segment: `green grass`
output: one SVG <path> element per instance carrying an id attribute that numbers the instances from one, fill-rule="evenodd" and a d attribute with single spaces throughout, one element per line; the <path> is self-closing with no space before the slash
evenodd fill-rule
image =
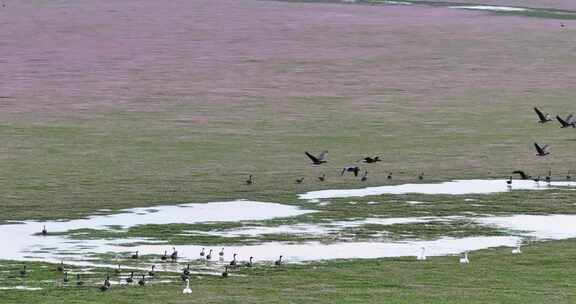
<path id="1" fill-rule="evenodd" d="M 208 276 L 194 277 L 192 281 L 193 295 L 181 295 L 181 283 L 150 285 L 143 287 L 114 287 L 108 292 L 102 293 L 96 289 L 105 274 L 97 269 L 95 274 L 84 276 L 88 286 L 76 287 L 73 280 L 66 286 L 59 283 L 62 275 L 53 270 L 54 266 L 42 269 L 45 264 L 29 263 L 31 270 L 27 286 L 45 288 L 41 291 L 28 292 L 18 291 L 3 291 L 3 303 L 29 303 L 33 302 L 54 303 L 133 303 L 138 300 L 156 303 L 306 303 L 313 301 L 320 303 L 464 303 L 542 303 L 546 302 L 571 303 L 576 299 L 576 270 L 572 267 L 574 240 L 555 242 L 534 243 L 524 248 L 521 256 L 513 256 L 508 248 L 484 250 L 472 253 L 470 265 L 459 265 L 457 256 L 433 257 L 424 262 L 418 262 L 413 258 L 403 258 L 348 261 L 344 260 L 293 265 L 289 264 L 279 269 L 271 266 L 258 266 L 253 269 L 234 270 L 232 277 L 226 279 Z M 2 268 L 11 270 L 16 278 L 19 264 L 5 262 Z M 20 279 L 13 278 L 12 285 L 20 284 Z"/>

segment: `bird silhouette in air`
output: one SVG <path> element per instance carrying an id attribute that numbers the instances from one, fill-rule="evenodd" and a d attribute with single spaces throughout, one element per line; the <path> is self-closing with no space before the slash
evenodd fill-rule
<path id="1" fill-rule="evenodd" d="M 315 156 L 309 153 L 310 152 L 305 152 L 305 153 L 311 160 L 313 165 L 320 165 L 327 162 L 325 159 L 326 155 L 327 155 L 328 151 L 323 151 L 317 156 Z"/>
<path id="2" fill-rule="evenodd" d="M 546 123 L 552 120 L 551 118 L 550 118 L 548 113 L 545 114 L 540 111 L 537 107 L 534 107 L 534 111 L 535 111 L 538 117 L 539 121 L 539 123 Z"/>
<path id="3" fill-rule="evenodd" d="M 538 143 L 534 143 L 535 148 L 537 152 L 537 154 L 535 155 L 542 157 L 547 155 L 551 153 L 547 151 L 548 145 L 544 145 L 540 146 Z"/>

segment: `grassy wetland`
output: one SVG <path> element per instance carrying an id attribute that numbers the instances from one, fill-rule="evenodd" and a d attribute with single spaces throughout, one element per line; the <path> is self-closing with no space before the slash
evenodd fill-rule
<path id="1" fill-rule="evenodd" d="M 479 223 L 480 218 L 521 215 L 576 214 L 572 187 L 506 191 L 491 194 L 437 195 L 411 193 L 314 200 L 299 199 L 299 194 L 326 189 L 350 189 L 390 185 L 439 183 L 456 179 L 505 179 L 517 168 L 543 178 L 551 169 L 553 180 L 565 180 L 576 168 L 573 152 L 576 136 L 574 129 L 560 129 L 555 121 L 540 126 L 532 109 L 535 105 L 554 115 L 568 116 L 573 109 L 576 23 L 571 20 L 573 5 L 568 1 L 533 1 L 495 0 L 488 3 L 462 0 L 454 5 L 500 5 L 532 8 L 532 12 L 490 12 L 450 8 L 450 0 L 436 6 L 413 0 L 411 5 L 376 5 L 242 0 L 238 1 L 50 1 L 6 1 L 0 12 L 3 28 L 0 32 L 0 179 L 0 229 L 16 222 L 32 222 L 39 234 L 43 222 L 54 223 L 124 213 L 134 208 L 160 209 L 170 205 L 248 200 L 285 204 L 313 212 L 293 216 L 243 220 L 187 221 L 185 217 L 172 223 L 144 223 L 121 227 L 80 227 L 50 232 L 37 252 L 58 250 L 45 244 L 58 238 L 85 243 L 132 239 L 118 253 L 85 250 L 84 264 L 66 266 L 72 280 L 64 284 L 53 260 L 26 261 L 0 256 L 0 303 L 308 303 L 312 301 L 331 303 L 573 303 L 576 271 L 570 266 L 576 244 L 573 239 L 543 240 L 527 233 Z M 263 259 L 252 268 L 232 269 L 230 277 L 221 279 L 222 263 L 210 268 L 195 260 L 198 252 L 181 251 L 201 273 L 191 276 L 192 296 L 183 295 L 178 271 L 186 264 L 164 269 L 144 287 L 114 285 L 107 293 L 97 289 L 111 269 L 103 266 L 123 263 L 122 280 L 132 269 L 139 274 L 157 261 L 164 250 L 144 253 L 137 263 L 126 254 L 159 242 L 166 248 L 191 245 L 213 248 L 267 244 L 414 242 L 443 239 L 510 236 L 524 238 L 523 254 L 514 256 L 509 246 L 472 251 L 470 265 L 459 265 L 457 252 L 434 255 L 419 263 L 413 256 L 330 259 L 330 248 L 318 247 L 328 259 L 286 262 L 282 267 L 273 267 L 273 260 Z M 365 183 L 349 174 L 340 177 L 342 167 L 352 165 L 369 171 Z M 303 152 L 317 153 L 328 150 L 328 163 L 313 167 Z M 532 143 L 550 144 L 551 156 L 536 158 Z M 361 157 L 381 155 L 381 163 L 360 164 Z M 81 272 L 85 285 L 75 286 L 76 272 Z M 385 219 L 429 219 L 389 223 Z M 250 173 L 255 177 L 252 186 L 244 183 Z M 18 275 L 24 264 L 28 267 L 25 277 Z M 316 178 L 326 173 L 324 183 Z"/>

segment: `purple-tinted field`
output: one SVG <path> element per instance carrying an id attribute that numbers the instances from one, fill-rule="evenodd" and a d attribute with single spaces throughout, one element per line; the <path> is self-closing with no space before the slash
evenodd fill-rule
<path id="1" fill-rule="evenodd" d="M 282 194 L 292 198 L 301 191 L 348 185 L 350 181 L 332 178 L 324 185 L 312 182 L 324 169 L 329 175 L 364 155 L 383 153 L 385 161 L 369 175 L 373 186 L 386 182 L 386 171 L 407 172 L 397 180 L 412 181 L 417 171 L 424 170 L 438 179 L 508 175 L 511 168 L 564 171 L 572 166 L 573 134 L 550 126 L 543 128 L 534 123 L 533 105 L 541 105 L 553 114 L 574 111 L 576 21 L 563 21 L 568 27 L 561 29 L 558 20 L 504 16 L 480 12 L 421 6 L 378 6 L 238 0 L 176 0 L 168 1 L 134 0 L 29 1 L 9 1 L 0 12 L 0 110 L 1 129 L 0 164 L 3 170 L 1 186 L 6 217 L 43 216 L 43 200 L 51 200 L 51 213 L 68 214 L 72 203 L 80 213 L 103 207 L 118 208 L 163 202 L 201 201 L 228 198 L 270 198 Z M 301 152 L 330 150 L 330 165 L 311 169 Z M 552 146 L 553 157 L 535 163 L 532 141 L 544 141 Z M 257 183 L 248 190 L 242 184 L 248 173 L 257 174 Z M 307 177 L 307 184 L 296 187 L 292 180 L 302 175 Z"/>

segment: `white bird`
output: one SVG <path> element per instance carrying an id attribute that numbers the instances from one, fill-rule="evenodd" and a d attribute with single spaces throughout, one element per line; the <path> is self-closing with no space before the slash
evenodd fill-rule
<path id="1" fill-rule="evenodd" d="M 517 244 L 519 245 L 514 249 L 512 250 L 512 254 L 513 254 L 517 255 L 522 253 L 521 248 L 521 244 Z"/>
<path id="2" fill-rule="evenodd" d="M 426 255 L 425 254 L 425 247 L 423 247 L 422 246 L 420 255 L 417 256 L 417 260 L 421 260 L 422 261 L 427 259 Z"/>
<path id="3" fill-rule="evenodd" d="M 189 279 L 186 279 L 186 286 L 183 290 L 183 294 L 188 294 L 192 293 L 192 291 L 189 285 Z"/>
<path id="4" fill-rule="evenodd" d="M 464 257 L 460 257 L 460 264 L 469 264 L 470 262 L 469 263 L 468 253 L 466 250 L 464 253 Z"/>

